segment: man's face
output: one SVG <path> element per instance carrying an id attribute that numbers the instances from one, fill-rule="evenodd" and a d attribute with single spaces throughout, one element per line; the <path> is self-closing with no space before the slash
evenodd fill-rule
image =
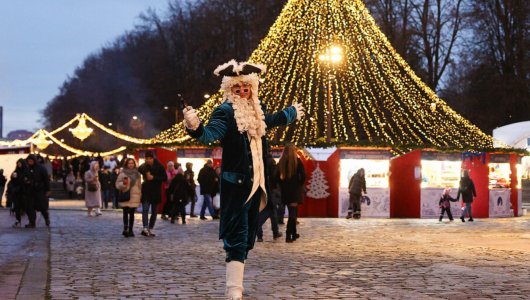
<path id="1" fill-rule="evenodd" d="M 146 163 L 150 165 L 153 165 L 154 163 L 154 158 L 152 157 L 147 157 L 146 159 Z"/>
<path id="2" fill-rule="evenodd" d="M 245 99 L 250 99 L 251 97 L 251 85 L 247 83 L 243 82 L 240 82 L 231 87 L 231 92 L 234 94 L 239 96 L 240 98 Z"/>

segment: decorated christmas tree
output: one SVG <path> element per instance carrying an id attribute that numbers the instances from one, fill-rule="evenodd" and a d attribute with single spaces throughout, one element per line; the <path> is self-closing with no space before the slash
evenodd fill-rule
<path id="1" fill-rule="evenodd" d="M 266 36 L 248 60 L 267 65 L 268 71 L 260 88 L 260 98 L 271 112 L 285 108 L 295 102 L 302 102 L 306 108 L 306 117 L 292 125 L 271 130 L 269 137 L 278 143 L 289 141 L 301 146 L 325 145 L 329 115 L 331 119 L 331 141 L 339 145 L 386 146 L 398 149 L 425 148 L 456 149 L 484 149 L 492 147 L 492 138 L 453 110 L 416 76 L 408 65 L 393 48 L 378 27 L 361 0 L 291 0 L 286 5 Z M 178 143 L 188 139 L 182 124 L 177 124 L 156 137 L 163 143 Z M 207 120 L 211 112 L 222 100 L 222 95 L 218 94 L 209 99 L 198 111 L 201 120 Z"/>
<path id="2" fill-rule="evenodd" d="M 318 163 L 316 167 L 312 173 L 311 178 L 308 183 L 307 187 L 308 191 L 306 195 L 311 198 L 316 199 L 321 199 L 326 198 L 331 194 L 326 190 L 329 188 L 327 180 L 326 180 L 324 172 L 320 168 Z"/>

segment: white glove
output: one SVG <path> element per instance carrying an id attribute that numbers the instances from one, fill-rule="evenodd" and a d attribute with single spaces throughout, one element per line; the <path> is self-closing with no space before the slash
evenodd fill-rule
<path id="1" fill-rule="evenodd" d="M 200 125 L 200 121 L 195 110 L 190 106 L 186 106 L 183 111 L 184 119 L 184 123 L 185 127 L 192 130 L 196 130 L 199 126 Z"/>
<path id="2" fill-rule="evenodd" d="M 296 119 L 299 120 L 305 115 L 305 109 L 301 103 L 294 103 L 292 106 L 295 108 L 296 112 Z"/>

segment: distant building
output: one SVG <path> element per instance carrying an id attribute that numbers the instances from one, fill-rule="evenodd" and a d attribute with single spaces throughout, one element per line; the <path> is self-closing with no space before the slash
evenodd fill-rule
<path id="1" fill-rule="evenodd" d="M 6 140 L 16 140 L 14 139 L 24 140 L 30 138 L 33 134 L 34 133 L 26 130 L 16 130 L 8 133 L 6 138 L 8 139 Z"/>

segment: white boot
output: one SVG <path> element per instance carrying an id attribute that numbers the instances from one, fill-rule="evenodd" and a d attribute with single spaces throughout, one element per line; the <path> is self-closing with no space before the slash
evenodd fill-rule
<path id="1" fill-rule="evenodd" d="M 244 263 L 237 261 L 232 261 L 226 264 L 226 299 L 231 300 L 241 300 L 243 291 Z"/>

